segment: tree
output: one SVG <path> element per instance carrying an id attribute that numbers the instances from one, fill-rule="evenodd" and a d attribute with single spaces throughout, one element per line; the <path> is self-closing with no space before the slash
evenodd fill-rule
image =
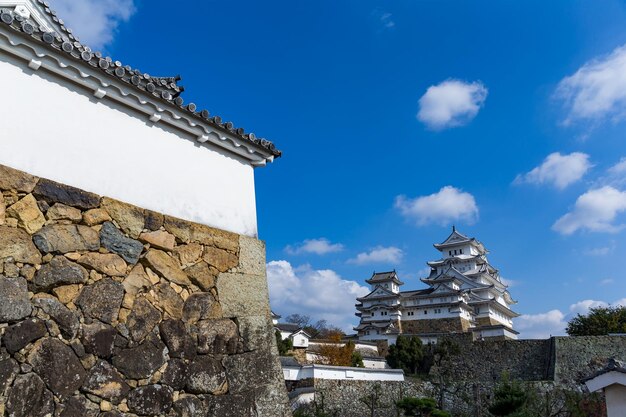
<path id="1" fill-rule="evenodd" d="M 353 342 L 342 342 L 342 335 L 336 334 L 329 337 L 329 343 L 322 344 L 319 348 L 319 354 L 321 362 L 326 365 L 337 366 L 352 366 L 353 362 L 353 354 L 355 350 L 355 346 Z"/>
<path id="2" fill-rule="evenodd" d="M 395 345 L 390 346 L 388 355 L 387 356 L 387 361 L 392 368 L 397 369 L 403 369 L 406 374 L 416 374 L 420 366 L 420 363 L 423 357 L 423 347 L 420 337 L 412 336 L 409 338 L 402 336 L 398 336 Z"/>
<path id="3" fill-rule="evenodd" d="M 284 356 L 288 354 L 288 352 L 292 350 L 293 349 L 293 345 L 292 340 L 288 338 L 284 340 L 283 341 L 281 333 L 278 329 L 277 331 L 276 329 L 275 334 L 277 346 L 279 353 L 280 356 Z"/>
<path id="4" fill-rule="evenodd" d="M 587 315 L 583 315 L 579 314 L 569 321 L 566 330 L 569 336 L 590 336 L 605 335 L 609 333 L 626 333 L 626 307 L 619 306 L 615 307 L 601 307 L 591 308 Z"/>
<path id="5" fill-rule="evenodd" d="M 292 314 L 286 317 L 286 322 L 298 325 L 302 329 L 313 338 L 324 338 L 326 339 L 335 334 L 340 334 L 343 338 L 346 334 L 335 326 L 331 325 L 330 326 L 326 320 L 319 320 L 313 324 L 309 315 Z"/>
<path id="6" fill-rule="evenodd" d="M 437 408 L 436 401 L 430 398 L 421 398 L 407 397 L 396 403 L 397 407 L 403 411 L 405 416 L 428 417 L 449 417 L 450 414 Z"/>
<path id="7" fill-rule="evenodd" d="M 365 366 L 363 362 L 363 357 L 361 353 L 356 350 L 352 352 L 351 366 L 354 367 L 364 368 Z"/>
<path id="8" fill-rule="evenodd" d="M 523 416 L 524 408 L 528 400 L 528 396 L 525 390 L 517 383 L 513 382 L 514 383 L 509 382 L 508 377 L 504 375 L 503 381 L 494 393 L 494 401 L 488 409 L 490 413 L 498 417 L 507 416 Z"/>

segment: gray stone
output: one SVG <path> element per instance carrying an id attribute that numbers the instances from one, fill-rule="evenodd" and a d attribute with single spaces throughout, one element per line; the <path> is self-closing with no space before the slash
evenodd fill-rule
<path id="1" fill-rule="evenodd" d="M 83 325 L 82 328 L 81 341 L 86 352 L 93 354 L 101 358 L 108 358 L 113 355 L 114 347 L 117 334 L 116 330 L 111 326 L 96 322 L 89 325 Z"/>
<path id="2" fill-rule="evenodd" d="M 183 310 L 183 319 L 186 323 L 193 324 L 197 323 L 198 321 L 223 317 L 222 316 L 222 312 L 220 304 L 215 298 L 212 293 L 194 293 L 189 296 L 185 302 Z"/>
<path id="3" fill-rule="evenodd" d="M 241 235 L 239 238 L 240 253 L 239 251 L 239 265 L 237 269 L 239 273 L 254 275 L 266 275 L 266 250 L 264 242 L 255 238 Z"/>
<path id="4" fill-rule="evenodd" d="M 59 417 L 98 417 L 100 411 L 98 407 L 94 404 L 89 401 L 85 398 L 81 396 L 75 396 L 70 398 L 63 404 L 64 408 Z"/>
<path id="5" fill-rule="evenodd" d="M 113 365 L 128 378 L 137 379 L 143 379 L 151 377 L 158 369 L 165 364 L 167 360 L 166 353 L 166 346 L 158 340 L 152 340 L 152 337 L 148 337 L 145 341 L 136 347 L 127 349 L 122 349 L 117 355 L 113 357 Z"/>
<path id="6" fill-rule="evenodd" d="M 13 382 L 14 379 L 20 371 L 20 368 L 18 364 L 15 360 L 11 358 L 7 358 L 0 361 L 0 396 L 4 396 L 7 389 Z"/>
<path id="7" fill-rule="evenodd" d="M 117 319 L 119 311 L 124 295 L 124 289 L 121 283 L 116 282 L 109 278 L 105 278 L 91 285 L 83 287 L 81 293 L 76 302 L 86 316 L 97 319 L 103 322 L 110 324 Z"/>
<path id="8" fill-rule="evenodd" d="M 47 226 L 42 229 L 33 236 L 33 241 L 39 250 L 45 253 L 59 253 L 63 254 L 71 252 L 93 251 L 97 252 L 100 246 L 100 240 L 97 232 L 89 227 L 81 225 L 66 225 L 56 224 Z"/>
<path id="9" fill-rule="evenodd" d="M 84 391 L 97 396 L 111 401 L 117 405 L 128 394 L 130 388 L 123 378 L 121 374 L 116 370 L 107 362 L 103 361 L 99 361 L 90 371 L 89 375 L 82 387 Z"/>
<path id="10" fill-rule="evenodd" d="M 52 338 L 39 339 L 36 343 L 29 356 L 28 361 L 33 367 L 35 371 L 43 380 L 51 391 L 58 397 L 63 399 L 68 398 L 77 390 L 81 387 L 86 376 L 84 368 L 72 349 L 59 340 Z"/>
<path id="11" fill-rule="evenodd" d="M 6 278 L 0 274 L 0 322 L 14 322 L 23 319 L 31 314 L 32 308 L 28 294 L 27 283 L 24 278 Z"/>
<path id="12" fill-rule="evenodd" d="M 231 319 L 218 319 L 216 320 L 208 320 L 202 321 L 197 324 L 198 349 L 198 353 L 203 354 L 211 354 L 236 353 L 239 340 L 240 340 L 237 326 Z"/>
<path id="13" fill-rule="evenodd" d="M 86 269 L 79 265 L 70 261 L 65 256 L 55 256 L 49 263 L 42 266 L 40 270 L 36 273 L 35 277 L 30 284 L 33 292 L 49 292 L 55 287 L 67 285 L 85 283 L 88 279 L 88 273 Z"/>
<path id="14" fill-rule="evenodd" d="M 268 352 L 251 352 L 238 355 L 233 355 L 225 357 L 223 361 L 231 393 L 241 393 L 253 390 L 261 386 L 269 385 L 276 380 L 276 376 L 280 374 L 281 369 L 277 358 Z"/>
<path id="15" fill-rule="evenodd" d="M 127 326 L 130 332 L 130 336 L 135 342 L 139 342 L 145 338 L 159 323 L 161 320 L 161 312 L 153 306 L 149 301 L 142 297 L 135 300 L 131 313 L 127 319 Z"/>
<path id="16" fill-rule="evenodd" d="M 46 326 L 40 319 L 29 319 L 16 324 L 7 328 L 2 338 L 2 342 L 8 352 L 12 354 L 19 351 L 30 343 L 43 337 L 47 334 Z"/>
<path id="17" fill-rule="evenodd" d="M 104 208 L 120 227 L 120 228 L 132 238 L 136 238 L 140 235 L 144 228 L 144 210 L 135 206 L 105 197 L 102 201 L 101 207 Z"/>
<path id="18" fill-rule="evenodd" d="M 237 318 L 237 322 L 243 343 L 243 351 L 261 351 L 272 352 L 275 356 L 279 356 L 275 346 L 274 329 L 270 317 L 264 316 L 250 316 Z"/>
<path id="19" fill-rule="evenodd" d="M 165 384 L 171 387 L 177 391 L 183 390 L 186 382 L 187 366 L 182 359 L 171 359 L 168 363 L 164 373 L 161 381 Z"/>
<path id="20" fill-rule="evenodd" d="M 40 252 L 36 248 L 30 235 L 24 230 L 12 227 L 0 225 L 0 260 L 12 257 L 15 262 L 20 262 L 30 264 L 40 264 L 42 260 Z"/>
<path id="21" fill-rule="evenodd" d="M 163 225 L 164 221 L 164 217 L 162 214 L 154 212 L 149 210 L 144 210 L 144 219 L 145 223 L 144 227 L 149 230 L 154 231 L 159 230 Z"/>
<path id="22" fill-rule="evenodd" d="M 206 406 L 204 402 L 197 397 L 188 395 L 185 395 L 173 403 L 171 417 L 204 417 L 210 415 L 218 415 L 216 414 L 208 414 Z"/>
<path id="23" fill-rule="evenodd" d="M 224 316 L 231 317 L 270 315 L 269 306 L 269 297 L 266 277 L 263 275 L 253 275 L 226 273 L 222 273 L 218 276 L 217 283 L 217 289 Z"/>
<path id="24" fill-rule="evenodd" d="M 8 417 L 50 417 L 55 409 L 53 395 L 46 387 L 41 378 L 35 374 L 30 374 L 17 376 L 13 385 L 9 391 L 6 407 L 6 413 Z"/>
<path id="25" fill-rule="evenodd" d="M 207 396 L 206 399 L 205 404 L 207 416 L 232 417 L 255 417 L 260 416 L 283 417 L 283 415 L 267 414 L 257 414 L 253 395 L 226 395 L 224 396 Z"/>
<path id="26" fill-rule="evenodd" d="M 62 335 L 66 340 L 70 340 L 76 337 L 80 324 L 78 315 L 69 309 L 55 298 L 47 298 L 35 297 L 32 302 L 39 307 L 55 321 L 58 325 Z"/>
<path id="27" fill-rule="evenodd" d="M 173 400 L 173 392 L 171 388 L 163 385 L 150 385 L 133 389 L 128 397 L 128 406 L 132 413 L 145 416 L 155 416 L 165 414 L 171 409 Z"/>
<path id="28" fill-rule="evenodd" d="M 50 220 L 56 220 L 54 221 L 63 220 L 68 220 L 77 223 L 81 222 L 82 218 L 82 214 L 80 210 L 60 203 L 57 203 L 49 209 L 46 213 L 46 217 Z"/>
<path id="29" fill-rule="evenodd" d="M 61 203 L 66 205 L 83 209 L 89 209 L 98 207 L 100 203 L 100 197 L 95 194 L 86 192 L 76 188 L 45 179 L 41 179 L 33 191 L 36 196 L 50 203 Z"/>
<path id="30" fill-rule="evenodd" d="M 189 365 L 187 371 L 186 391 L 195 394 L 213 394 L 217 395 L 226 393 L 228 389 L 228 385 L 224 368 L 219 358 L 210 356 L 197 356 Z"/>
<path id="31" fill-rule="evenodd" d="M 159 326 L 161 338 L 168 347 L 170 357 L 186 359 L 193 359 L 196 355 L 197 347 L 197 343 L 194 337 L 189 332 L 185 323 L 179 320 L 165 320 Z"/>
<path id="32" fill-rule="evenodd" d="M 100 238 L 102 246 L 111 252 L 118 254 L 128 262 L 133 265 L 137 263 L 143 250 L 143 244 L 136 240 L 127 237 L 111 222 L 105 222 L 100 231 Z"/>

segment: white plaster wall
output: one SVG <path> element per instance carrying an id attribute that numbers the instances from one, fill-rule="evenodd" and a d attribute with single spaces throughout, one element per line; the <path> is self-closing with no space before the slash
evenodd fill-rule
<path id="1" fill-rule="evenodd" d="M 311 378 L 337 380 L 358 380 L 381 381 L 404 381 L 404 375 L 401 370 L 381 369 L 373 369 L 329 366 L 323 365 L 311 365 L 307 366 L 303 366 L 298 373 L 297 378 L 298 380 Z"/>
<path id="2" fill-rule="evenodd" d="M 248 236 L 257 236 L 257 230 L 253 167 L 243 161 L 203 146 L 177 132 L 163 130 L 159 125 L 131 115 L 121 107 L 110 107 L 105 99 L 99 101 L 83 93 L 64 87 L 43 71 L 33 72 L 22 62 L 0 54 L 0 78 L 3 82 L 3 99 L 0 103 L 0 163 L 26 172 L 177 217 Z"/>
<path id="3" fill-rule="evenodd" d="M 626 417 L 626 386 L 615 384 L 617 385 L 612 385 L 605 388 L 605 392 L 608 417 Z"/>
<path id="4" fill-rule="evenodd" d="M 303 347 L 305 348 L 309 346 L 309 339 L 303 335 L 301 334 L 297 334 L 293 336 L 292 341 L 294 347 Z"/>

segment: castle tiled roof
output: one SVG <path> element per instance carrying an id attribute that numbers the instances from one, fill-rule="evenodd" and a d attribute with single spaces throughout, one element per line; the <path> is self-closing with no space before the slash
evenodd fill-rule
<path id="1" fill-rule="evenodd" d="M 223 121 L 220 116 L 212 115 L 208 110 L 200 109 L 193 103 L 185 103 L 181 95 L 185 88 L 178 84 L 181 78 L 177 75 L 172 77 L 155 77 L 98 52 L 81 43 L 72 30 L 66 27 L 65 23 L 50 6 L 46 0 L 31 0 L 37 3 L 54 26 L 54 30 L 41 26 L 31 17 L 27 17 L 14 9 L 0 8 L 0 23 L 57 51 L 76 61 L 81 61 L 109 77 L 115 78 L 125 83 L 130 87 L 148 94 L 155 100 L 172 105 L 192 117 L 228 132 L 242 140 L 260 148 L 279 158 L 282 154 L 273 143 L 263 138 L 259 138 L 253 133 L 246 133 L 243 128 L 237 127 L 231 122 Z"/>

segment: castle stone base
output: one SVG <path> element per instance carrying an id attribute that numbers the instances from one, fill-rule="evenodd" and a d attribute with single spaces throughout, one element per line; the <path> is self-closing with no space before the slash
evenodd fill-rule
<path id="1" fill-rule="evenodd" d="M 465 332 L 469 330 L 471 325 L 469 321 L 461 318 L 447 318 L 445 319 L 417 320 L 405 321 L 402 322 L 402 332 L 408 334 L 434 333 L 453 332 Z"/>

